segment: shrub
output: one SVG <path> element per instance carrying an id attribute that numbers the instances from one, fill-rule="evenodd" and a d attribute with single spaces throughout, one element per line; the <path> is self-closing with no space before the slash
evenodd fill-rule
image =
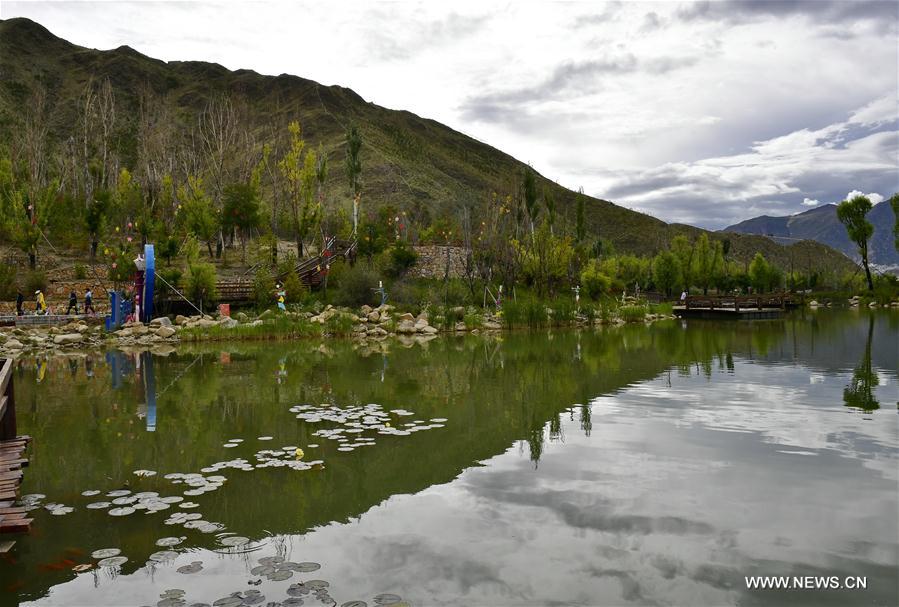
<path id="1" fill-rule="evenodd" d="M 465 325 L 468 329 L 478 328 L 482 326 L 483 322 L 483 318 L 480 312 L 470 307 L 466 312 L 463 317 L 463 321 Z"/>
<path id="2" fill-rule="evenodd" d="M 880 305 L 886 305 L 899 295 L 899 277 L 887 274 L 875 276 L 874 283 L 873 299 Z"/>
<path id="3" fill-rule="evenodd" d="M 378 280 L 375 272 L 358 264 L 346 272 L 341 278 L 340 285 L 334 292 L 334 301 L 337 305 L 350 306 L 359 306 L 365 304 L 377 305 L 380 297 L 374 292 L 378 285 Z"/>
<path id="4" fill-rule="evenodd" d="M 286 275 L 284 279 L 283 286 L 285 293 L 286 302 L 291 304 L 303 301 L 309 289 L 301 282 L 295 270 L 291 269 Z"/>
<path id="5" fill-rule="evenodd" d="M 417 253 L 403 241 L 399 241 L 389 252 L 389 261 L 385 270 L 387 274 L 394 277 L 398 277 L 404 275 L 408 269 L 414 265 L 418 257 Z"/>
<path id="6" fill-rule="evenodd" d="M 575 321 L 576 313 L 576 309 L 574 304 L 571 300 L 562 298 L 557 300 L 552 304 L 553 316 L 552 321 L 557 324 L 569 324 Z"/>
<path id="7" fill-rule="evenodd" d="M 327 320 L 325 325 L 327 333 L 333 335 L 346 335 L 352 333 L 353 319 L 349 314 L 337 313 L 332 316 Z"/>
<path id="8" fill-rule="evenodd" d="M 608 292 L 612 285 L 612 279 L 601 271 L 596 259 L 590 261 L 581 273 L 580 278 L 581 286 L 590 298 L 596 300 L 602 295 Z"/>
<path id="9" fill-rule="evenodd" d="M 538 328 L 544 326 L 547 321 L 547 314 L 545 305 L 542 301 L 534 300 L 530 300 L 524 304 L 524 313 L 528 326 L 532 328 Z"/>
<path id="10" fill-rule="evenodd" d="M 186 295 L 193 301 L 198 302 L 202 305 L 217 297 L 216 286 L 217 279 L 215 267 L 212 263 L 196 262 L 189 265 L 186 280 Z"/>
<path id="11" fill-rule="evenodd" d="M 158 274 L 163 279 L 156 283 L 156 290 L 158 295 L 163 296 L 173 293 L 172 288 L 179 288 L 179 283 L 181 282 L 183 274 L 181 270 L 177 268 L 167 268 L 159 271 Z"/>
<path id="12" fill-rule="evenodd" d="M 80 280 L 84 280 L 87 275 L 86 269 L 84 265 L 77 262 L 74 266 L 74 275 L 75 279 Z"/>
<path id="13" fill-rule="evenodd" d="M 0 300 L 14 300 L 17 294 L 17 273 L 15 265 L 2 263 L 0 266 Z"/>
<path id="14" fill-rule="evenodd" d="M 35 269 L 27 274 L 25 282 L 26 294 L 33 294 L 36 290 L 46 291 L 47 287 L 47 278 L 45 273 Z"/>
<path id="15" fill-rule="evenodd" d="M 673 314 L 673 304 L 669 302 L 664 302 L 657 304 L 650 304 L 649 309 L 651 313 L 669 315 Z"/>
<path id="16" fill-rule="evenodd" d="M 253 288 L 253 297 L 258 308 L 267 308 L 272 304 L 275 292 L 275 283 L 274 278 L 268 266 L 263 264 L 257 271 L 254 277 Z"/>

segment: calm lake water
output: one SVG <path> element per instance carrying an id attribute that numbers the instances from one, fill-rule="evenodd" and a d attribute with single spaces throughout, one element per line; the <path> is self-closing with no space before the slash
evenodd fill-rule
<path id="1" fill-rule="evenodd" d="M 662 323 L 593 332 L 555 331 L 441 338 L 407 347 L 389 340 L 383 350 L 361 348 L 348 341 L 226 344 L 181 349 L 165 357 L 122 352 L 20 361 L 15 376 L 19 430 L 34 437 L 22 494 L 46 494 L 41 503 L 74 507 L 67 515 L 36 509 L 33 530 L 0 559 L 0 604 L 49 605 L 335 604 L 492 605 L 899 605 L 899 414 L 898 408 L 899 314 L 850 311 L 800 312 L 782 321 Z M 744 578 L 753 575 L 866 577 L 866 590 L 748 590 Z M 71 569 L 102 548 L 120 549 L 127 562 L 77 573 Z M 95 509 L 87 505 L 116 499 L 126 502 Z M 156 545 L 171 536 L 174 547 Z"/>

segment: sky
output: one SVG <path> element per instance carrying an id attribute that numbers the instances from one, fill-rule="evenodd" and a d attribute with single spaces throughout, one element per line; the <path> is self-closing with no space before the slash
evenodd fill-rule
<path id="1" fill-rule="evenodd" d="M 432 118 L 513 155 L 560 184 L 667 220 L 717 229 L 757 215 L 788 215 L 845 199 L 850 192 L 866 193 L 876 202 L 899 191 L 899 63 L 899 1 L 794 0 L 693 2 L 465 2 L 14 2 L 0 1 L 0 18 L 29 17 L 73 43 L 104 50 L 126 45 L 161 60 L 203 60 L 271 75 L 286 73 L 350 88 L 376 104 Z"/>

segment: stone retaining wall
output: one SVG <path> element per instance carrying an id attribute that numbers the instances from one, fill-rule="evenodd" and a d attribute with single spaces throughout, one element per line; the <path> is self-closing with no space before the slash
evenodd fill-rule
<path id="1" fill-rule="evenodd" d="M 453 278 L 463 277 L 465 272 L 466 249 L 463 247 L 430 245 L 428 246 L 417 246 L 413 248 L 418 256 L 416 263 L 409 271 L 409 276 L 423 278 L 443 279 L 446 273 L 447 257 L 447 250 L 449 250 L 449 275 Z"/>

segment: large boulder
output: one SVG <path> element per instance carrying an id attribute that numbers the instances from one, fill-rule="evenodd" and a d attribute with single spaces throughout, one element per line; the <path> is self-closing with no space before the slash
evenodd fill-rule
<path id="1" fill-rule="evenodd" d="M 412 314 L 407 312 L 399 315 L 395 318 L 398 322 L 402 322 L 406 321 L 414 323 L 415 322 L 415 318 Z"/>
<path id="2" fill-rule="evenodd" d="M 25 346 L 18 339 L 12 338 L 4 343 L 4 347 L 14 350 L 22 349 Z"/>
<path id="3" fill-rule="evenodd" d="M 172 321 L 168 317 L 164 316 L 163 317 L 159 317 L 152 319 L 150 323 L 151 327 L 168 327 L 172 326 Z"/>
<path id="4" fill-rule="evenodd" d="M 366 316 L 370 314 L 373 311 L 370 305 L 364 304 L 360 309 L 360 313 L 364 316 Z"/>
<path id="5" fill-rule="evenodd" d="M 264 311 L 257 317 L 261 320 L 264 320 L 270 318 L 274 316 L 274 314 L 273 310 L 269 309 L 268 309 Z"/>
<path id="6" fill-rule="evenodd" d="M 79 343 L 84 339 L 82 334 L 78 333 L 72 333 L 68 334 L 62 334 L 56 335 L 53 339 L 53 343 L 57 345 L 64 345 L 75 344 Z"/>
<path id="7" fill-rule="evenodd" d="M 224 317 L 218 322 L 219 326 L 230 329 L 235 327 L 240 324 L 236 319 L 229 317 Z"/>
<path id="8" fill-rule="evenodd" d="M 429 325 L 424 327 L 421 331 L 421 333 L 428 335 L 433 335 L 437 333 L 438 333 L 438 329 L 432 326 L 429 326 Z"/>
<path id="9" fill-rule="evenodd" d="M 169 326 L 163 326 L 155 331 L 155 336 L 166 339 L 171 337 L 175 335 L 176 331 L 173 327 Z"/>
<path id="10" fill-rule="evenodd" d="M 131 328 L 131 334 L 135 336 L 140 336 L 148 334 L 150 330 L 147 326 L 141 323 L 139 324 L 134 324 Z"/>
<path id="11" fill-rule="evenodd" d="M 495 322 L 490 321 L 486 321 L 482 325 L 484 329 L 489 330 L 498 330 L 502 328 L 500 324 Z"/>
<path id="12" fill-rule="evenodd" d="M 368 322 L 375 323 L 381 322 L 380 321 L 381 314 L 377 311 L 370 311 L 367 315 L 366 317 L 368 321 Z"/>
<path id="13" fill-rule="evenodd" d="M 404 319 L 399 322 L 396 329 L 396 332 L 402 334 L 412 334 L 417 332 L 415 325 L 411 320 Z"/>
<path id="14" fill-rule="evenodd" d="M 414 325 L 416 332 L 421 332 L 425 327 L 429 326 L 426 318 L 420 318 L 415 321 Z"/>
<path id="15" fill-rule="evenodd" d="M 218 323 L 210 318 L 200 318 L 194 325 L 201 328 L 208 328 L 213 327 L 218 325 Z"/>
<path id="16" fill-rule="evenodd" d="M 190 322 L 188 318 L 180 314 L 175 317 L 175 324 L 180 325 L 178 326 L 184 325 L 188 322 Z"/>

